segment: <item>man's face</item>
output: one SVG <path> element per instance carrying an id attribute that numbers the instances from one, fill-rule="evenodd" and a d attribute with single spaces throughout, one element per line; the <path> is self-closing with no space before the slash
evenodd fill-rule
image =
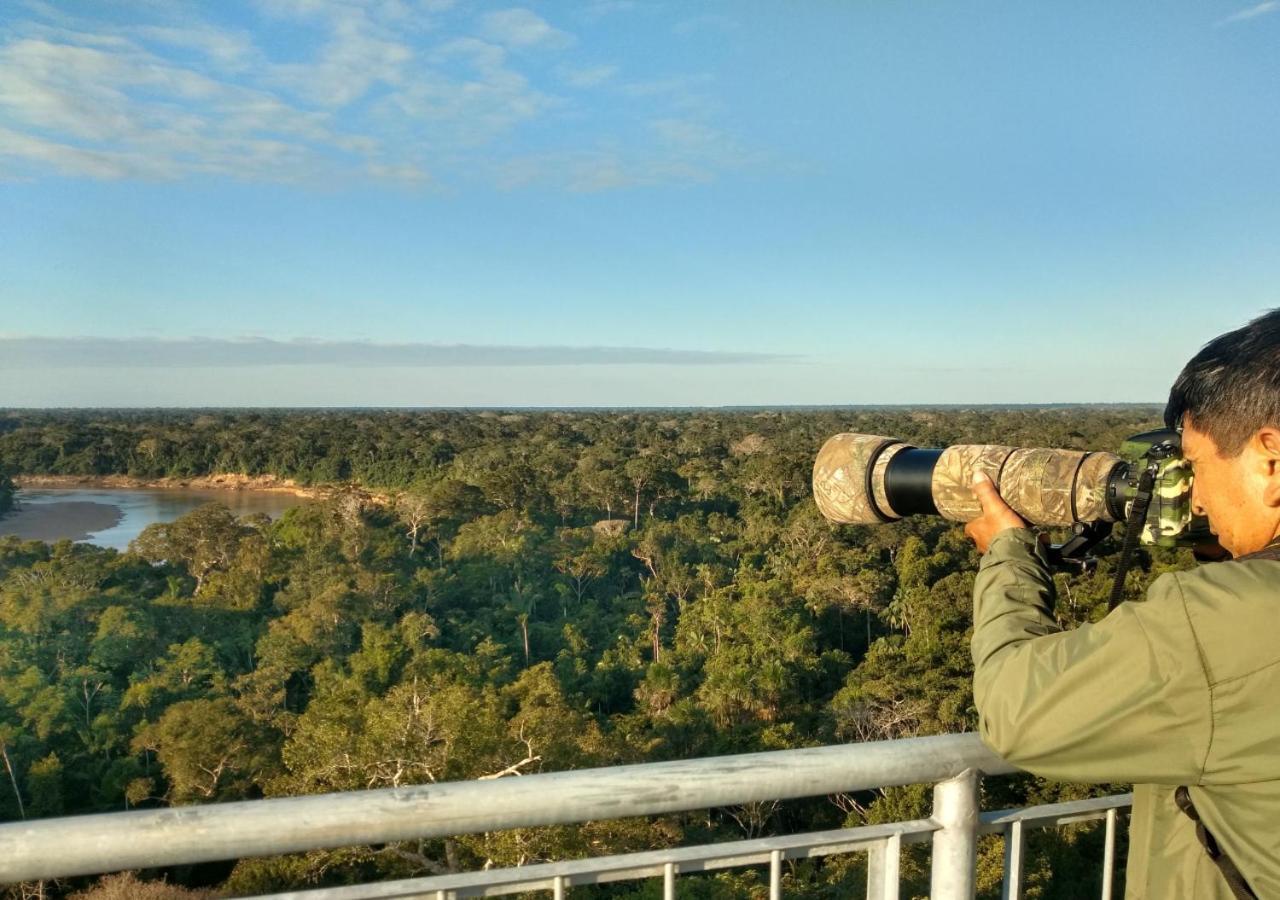
<path id="1" fill-rule="evenodd" d="M 1266 490 L 1266 468 L 1253 439 L 1235 457 L 1222 457 L 1210 435 L 1196 429 L 1188 419 L 1182 429 L 1182 451 L 1193 467 L 1192 506 L 1194 511 L 1206 516 L 1221 545 L 1236 557 L 1261 550 L 1275 537 L 1280 523 L 1280 514 L 1264 501 Z"/>

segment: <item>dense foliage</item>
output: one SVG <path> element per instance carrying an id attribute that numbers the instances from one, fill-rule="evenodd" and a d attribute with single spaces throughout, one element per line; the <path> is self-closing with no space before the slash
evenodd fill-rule
<path id="1" fill-rule="evenodd" d="M 0 541 L 0 819 L 374 787 L 967 730 L 974 727 L 968 646 L 975 553 L 957 526 L 926 517 L 880 527 L 831 528 L 808 499 L 809 466 L 822 439 L 842 429 L 894 435 L 928 447 L 961 441 L 1106 448 L 1155 423 L 1155 409 L 1026 409 L 492 414 L 447 412 L 14 413 L 0 418 L 0 464 L 19 472 L 151 477 L 265 473 L 336 486 L 329 499 L 297 507 L 277 521 L 237 520 L 217 504 L 147 530 L 126 554 L 83 545 Z M 916 817 L 927 812 L 925 791 L 913 787 L 856 796 L 300 855 L 176 873 L 172 877 L 247 892 L 431 873 Z M 1068 829 L 1041 834 L 1029 847 L 1027 896 L 1068 897 L 1099 874 L 1097 832 Z M 865 878 L 858 856 L 797 865 L 786 874 L 788 896 L 844 896 Z M 1067 626 L 1102 617 L 1111 581 L 1106 558 L 1095 575 L 1059 575 L 1060 616 Z M 1083 797 L 1092 789 L 1018 778 L 989 781 L 988 806 Z M 684 881 L 692 896 L 752 896 L 762 890 L 758 872 Z M 1135 599 L 1153 574 L 1190 561 L 1162 551 L 1130 576 Z M 922 857 L 904 859 L 907 896 L 928 890 Z M 999 842 L 990 840 L 980 874 L 987 892 L 998 882 Z M 652 886 L 599 888 L 610 896 L 648 896 Z"/>
<path id="2" fill-rule="evenodd" d="M 15 488 L 9 473 L 0 467 L 0 515 L 6 512 L 12 507 Z"/>

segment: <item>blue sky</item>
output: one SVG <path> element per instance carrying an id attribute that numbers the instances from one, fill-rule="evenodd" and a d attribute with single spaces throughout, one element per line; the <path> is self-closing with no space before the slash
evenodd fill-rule
<path id="1" fill-rule="evenodd" d="M 1280 2 L 644 2 L 640 0 L 474 4 L 441 0 L 253 0 L 208 4 L 131 0 L 110 4 L 11 0 L 0 8 L 0 405 L 714 405 L 1160 401 L 1184 359 L 1210 337 L 1280 303 Z"/>

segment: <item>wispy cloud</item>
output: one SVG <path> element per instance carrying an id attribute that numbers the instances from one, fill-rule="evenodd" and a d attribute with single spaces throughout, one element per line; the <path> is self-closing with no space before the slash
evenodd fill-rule
<path id="1" fill-rule="evenodd" d="M 589 88 L 598 86 L 612 79 L 619 72 L 619 67 L 614 65 L 598 65 L 583 67 L 561 66 L 557 71 L 560 77 L 566 84 L 576 88 Z"/>
<path id="2" fill-rule="evenodd" d="M 520 48 L 529 47 L 564 48 L 574 43 L 573 36 L 552 26 L 534 12 L 523 8 L 512 8 L 485 14 L 481 19 L 481 27 L 487 37 L 507 46 Z"/>
<path id="3" fill-rule="evenodd" d="M 662 96 L 667 97 L 684 95 L 694 91 L 703 90 L 711 83 L 711 76 L 704 74 L 695 75 L 677 75 L 661 78 L 629 82 L 621 88 L 624 94 L 636 98 Z"/>
<path id="4" fill-rule="evenodd" d="M 412 18 L 416 6 L 431 12 L 443 11 L 453 4 L 447 2 L 442 9 L 435 4 L 422 2 L 413 4 L 400 0 L 253 0 L 254 5 L 270 16 L 304 20 L 338 22 L 350 19 L 371 17 L 386 21 L 405 21 Z"/>
<path id="5" fill-rule="evenodd" d="M 787 361 L 791 358 L 772 354 L 628 347 L 513 346 L 352 341 L 190 338 L 177 339 L 81 337 L 0 337 L 0 369 L 101 368 L 151 367 L 172 368 L 239 367 L 258 366 L 427 367 L 615 365 L 737 365 Z"/>
<path id="6" fill-rule="evenodd" d="M 126 39 L 90 44 L 69 33 L 59 39 L 21 38 L 0 47 L 0 110 L 11 123 L 0 146 L 0 157 L 47 164 L 64 174 L 108 178 L 172 179 L 197 174 L 229 175 L 240 178 L 297 181 L 335 169 L 334 154 L 375 160 L 380 146 L 374 138 L 340 129 L 324 112 L 297 108 L 266 91 L 222 81 L 174 63 Z"/>
<path id="7" fill-rule="evenodd" d="M 1239 11 L 1220 20 L 1216 24 L 1220 26 L 1252 19 L 1280 10 L 1280 0 L 1265 0 L 1265 1 Z"/>
<path id="8" fill-rule="evenodd" d="M 580 6 L 578 11 L 580 16 L 590 19 L 597 19 L 621 13 L 628 13 L 638 9 L 638 4 L 633 0 L 592 0 Z"/>
<path id="9" fill-rule="evenodd" d="M 414 54 L 410 46 L 392 38 L 389 32 L 373 25 L 360 14 L 337 20 L 329 37 L 314 59 L 305 62 L 273 65 L 265 71 L 268 81 L 312 105 L 331 108 L 345 107 L 362 98 L 377 84 L 401 86 L 409 76 L 407 70 Z"/>
<path id="10" fill-rule="evenodd" d="M 712 94 L 715 78 L 705 73 L 672 75 L 664 77 L 621 82 L 617 87 L 619 94 L 635 103 L 652 105 L 661 104 L 669 113 L 684 116 L 696 116 L 706 119 L 715 116 L 718 105 Z"/>
<path id="11" fill-rule="evenodd" d="M 564 188 L 574 192 L 591 193 L 674 183 L 703 183 L 711 179 L 711 173 L 687 162 L 645 154 L 638 154 L 616 147 L 602 147 L 593 150 L 571 151 L 519 157 L 497 166 L 494 174 L 500 187 L 510 190 L 538 185 Z"/>
<path id="12" fill-rule="evenodd" d="M 246 32 L 195 24 L 189 24 L 182 27 L 170 26 L 137 26 L 126 30 L 142 40 L 169 46 L 194 50 L 222 68 L 234 70 L 242 69 L 258 55 L 251 36 Z"/>
<path id="13" fill-rule="evenodd" d="M 440 151 L 475 147 L 495 141 L 521 124 L 537 119 L 561 103 L 556 97 L 534 87 L 526 77 L 509 64 L 507 51 L 501 46 L 474 38 L 457 38 L 434 49 L 428 59 L 433 68 L 422 72 L 410 83 L 381 100 L 376 108 L 384 120 L 394 120 L 396 128 L 413 143 Z"/>
<path id="14" fill-rule="evenodd" d="M 507 190 L 537 184 L 557 186 L 576 192 L 596 192 L 677 183 L 708 183 L 726 171 L 743 169 L 761 163 L 765 158 L 762 154 L 747 150 L 729 135 L 700 121 L 680 118 L 660 118 L 647 123 L 647 128 L 634 143 L 641 151 L 627 143 L 600 146 L 587 150 L 529 156 L 510 160 L 496 169 L 498 183 Z"/>
<path id="15" fill-rule="evenodd" d="M 746 156 L 716 122 L 720 115 L 706 75 L 674 75 L 622 81 L 618 64 L 606 59 L 574 59 L 577 37 L 526 7 L 513 7 L 478 13 L 445 0 L 248 0 L 258 12 L 232 28 L 201 16 L 201 9 L 148 2 L 138 7 L 151 20 L 120 25 L 87 6 L 63 7 L 27 0 L 28 19 L 14 21 L 0 37 L 0 179 L 25 179 L 51 174 L 100 179 L 174 180 L 201 176 L 282 183 L 333 185 L 365 180 L 415 186 L 488 181 L 506 189 L 540 182 L 584 191 L 709 179 L 741 165 Z M 521 132 L 555 117 L 573 126 L 540 133 L 536 143 L 524 145 Z M 603 0 L 588 7 L 596 16 L 632 10 L 631 2 Z M 283 24 L 292 35 L 286 52 L 269 41 Z"/>

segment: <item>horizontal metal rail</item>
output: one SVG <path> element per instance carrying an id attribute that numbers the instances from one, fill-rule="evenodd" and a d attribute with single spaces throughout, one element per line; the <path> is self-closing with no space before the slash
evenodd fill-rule
<path id="1" fill-rule="evenodd" d="M 293 891 L 256 897 L 252 900 L 382 900 L 433 895 L 443 891 L 447 897 L 496 896 L 535 890 L 553 891 L 557 880 L 565 887 L 664 876 L 668 865 L 676 875 L 755 865 L 769 865 L 786 860 L 868 850 L 895 837 L 903 844 L 927 842 L 939 826 L 931 820 L 925 819 L 851 829 L 843 829 L 561 862 L 351 886 Z"/>
<path id="2" fill-rule="evenodd" d="M 1126 793 L 1098 798 L 987 812 L 980 814 L 979 833 L 987 834 L 1006 831 L 1011 824 L 1018 822 L 1030 827 L 1054 827 L 1102 819 L 1109 810 L 1132 807 L 1133 793 Z"/>
<path id="3" fill-rule="evenodd" d="M 771 875 L 787 860 L 863 851 L 881 854 L 880 865 L 891 861 L 893 877 L 872 877 L 868 896 L 882 897 L 896 886 L 897 852 L 901 846 L 929 841 L 942 825 L 931 818 L 894 823 L 567 861 L 350 886 L 302 890 L 257 896 L 251 900 L 396 900 L 413 897 L 455 898 L 506 895 L 538 890 L 556 892 L 574 886 L 656 877 L 663 877 L 747 866 L 770 866 Z M 1106 819 L 1111 825 L 1116 811 L 1131 806 L 1132 794 L 984 813 L 980 816 L 979 833 L 1004 832 L 1008 838 L 1011 829 L 1054 827 Z M 1108 872 L 1104 872 L 1104 883 L 1109 884 Z M 1018 896 L 1008 889 L 1005 896 Z"/>
<path id="4" fill-rule="evenodd" d="M 1112 892 L 1116 832 L 1118 811 L 1132 806 L 1133 794 L 1118 795 L 1025 808 L 996 811 L 980 814 L 978 833 L 1002 833 L 1005 839 L 1003 893 L 1002 900 L 1019 900 L 1022 896 L 1022 868 L 1026 828 L 1058 827 L 1103 819 L 1106 823 L 1101 900 L 1110 900 Z"/>
<path id="5" fill-rule="evenodd" d="M 1018 771 L 986 748 L 975 734 L 960 734 L 583 770 L 480 781 L 421 785 L 399 788 L 38 820 L 0 825 L 0 882 L 12 882 L 389 842 L 655 814 L 944 781 L 971 770 L 993 775 Z"/>

